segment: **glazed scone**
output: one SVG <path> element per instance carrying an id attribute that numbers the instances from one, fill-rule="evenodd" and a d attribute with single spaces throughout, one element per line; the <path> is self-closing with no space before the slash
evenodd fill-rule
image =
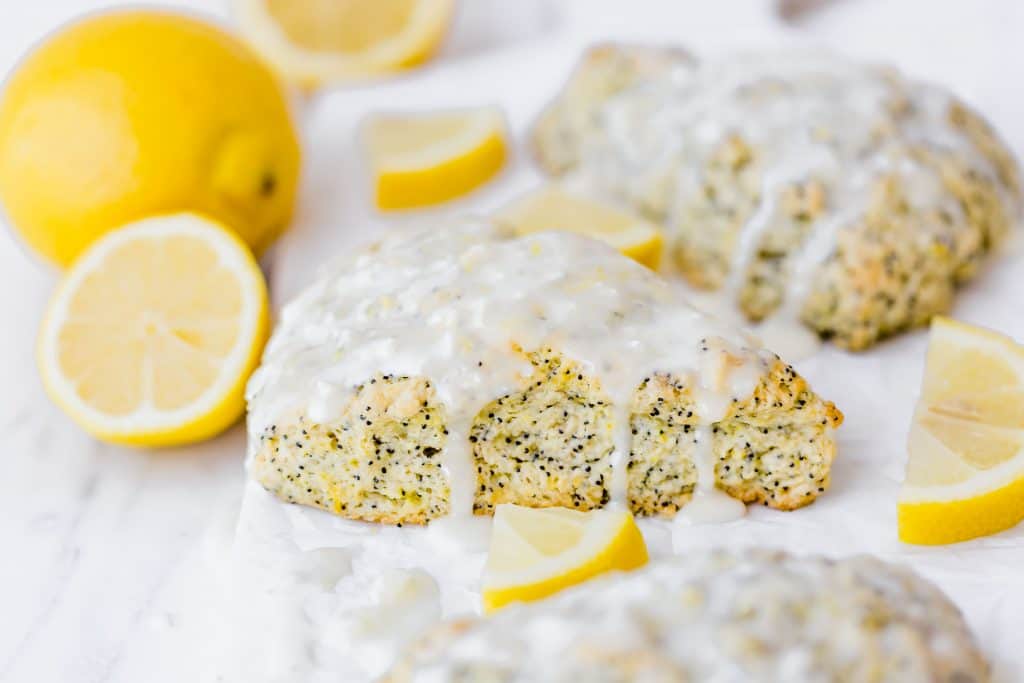
<path id="1" fill-rule="evenodd" d="M 605 45 L 584 56 L 583 64 L 536 125 L 532 145 L 542 166 L 557 176 L 572 170 L 578 184 L 602 196 L 616 198 L 666 226 L 671 265 L 696 287 L 719 291 L 753 323 L 773 317 L 801 322 L 821 336 L 849 349 L 862 349 L 891 334 L 926 323 L 934 314 L 948 311 L 957 288 L 972 277 L 988 254 L 1004 241 L 1021 216 L 1021 188 L 1017 160 L 982 118 L 945 90 L 906 79 L 893 70 L 854 64 L 822 55 L 754 55 L 704 63 L 682 56 L 666 67 L 670 54 L 662 52 L 661 68 L 634 74 L 627 87 L 615 76 L 606 90 L 593 84 L 616 48 Z M 622 46 L 620 60 L 637 48 Z M 578 94 L 585 81 L 587 98 Z"/>
<path id="2" fill-rule="evenodd" d="M 363 254 L 338 262 L 286 309 L 249 388 L 250 476 L 284 500 L 318 507 L 352 519 L 397 524 L 422 523 L 448 515 L 489 514 L 498 503 L 595 509 L 617 499 L 640 514 L 671 516 L 697 496 L 702 501 L 726 496 L 788 510 L 806 505 L 827 489 L 835 450 L 833 432 L 843 418 L 834 405 L 817 397 L 792 368 L 739 332 L 690 308 L 676 286 L 599 242 L 563 232 L 513 238 L 489 223 L 468 223 L 396 234 Z"/>
<path id="3" fill-rule="evenodd" d="M 937 588 L 910 571 L 866 556 L 836 561 L 763 550 L 739 552 L 712 551 L 665 560 L 638 571 L 596 580 L 544 601 L 509 607 L 490 617 L 444 624 L 412 648 L 385 679 L 387 683 L 526 683 L 533 681 L 611 683 L 646 681 L 665 683 L 712 681 L 724 683 L 983 683 L 989 680 L 988 666 L 957 608 Z"/>

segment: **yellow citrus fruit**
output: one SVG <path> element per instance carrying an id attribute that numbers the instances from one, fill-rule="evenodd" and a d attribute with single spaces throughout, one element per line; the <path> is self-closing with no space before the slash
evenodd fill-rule
<path id="1" fill-rule="evenodd" d="M 366 142 L 375 180 L 376 205 L 382 209 L 404 209 L 440 203 L 468 193 L 494 176 L 502 166 L 506 157 L 505 122 L 500 110 L 488 107 L 461 111 L 403 115 L 377 115 L 366 123 Z"/>
<path id="2" fill-rule="evenodd" d="M 106 441 L 145 446 L 179 445 L 207 438 L 230 426 L 244 411 L 244 384 L 257 363 L 268 331 L 268 304 L 264 278 L 248 247 L 231 231 L 194 213 L 157 216 L 128 225 L 99 238 L 71 267 L 51 300 L 38 340 L 37 357 L 44 384 L 52 399 L 85 430 Z"/>
<path id="3" fill-rule="evenodd" d="M 210 215 L 234 230 L 258 253 L 285 229 L 292 213 L 299 168 L 299 146 L 283 93 L 271 72 L 248 47 L 219 28 L 192 18 L 164 12 L 138 10 L 95 15 L 61 29 L 28 55 L 13 73 L 0 100 L 0 199 L 14 228 L 33 249 L 65 267 L 101 234 L 125 223 L 157 213 L 195 211 Z"/>
<path id="4" fill-rule="evenodd" d="M 253 45 L 290 80 L 305 87 L 313 87 L 334 81 L 343 81 L 392 72 L 419 64 L 434 54 L 444 35 L 453 13 L 454 0 L 233 0 L 233 9 L 238 25 Z"/>
<path id="5" fill-rule="evenodd" d="M 653 269 L 657 269 L 661 259 L 663 248 L 663 238 L 660 229 L 655 225 L 616 207 L 572 193 L 556 186 L 550 186 L 537 191 L 515 202 L 498 213 L 497 220 L 508 225 L 519 235 L 552 230 L 562 230 L 581 234 L 608 243 L 627 256 Z"/>
<path id="6" fill-rule="evenodd" d="M 538 600 L 610 570 L 631 570 L 647 564 L 648 554 L 643 537 L 631 514 L 627 510 L 604 509 L 585 513 L 564 508 L 529 508 L 503 503 L 496 508 L 490 547 L 483 576 L 482 591 L 484 610 L 489 612 L 513 602 Z"/>
<path id="7" fill-rule="evenodd" d="M 907 473 L 898 504 L 898 534 L 904 542 L 929 545 L 951 543 L 990 534 L 1012 527 L 1024 519 L 1024 347 L 997 332 L 938 317 L 933 322 L 922 391 L 909 436 Z"/>

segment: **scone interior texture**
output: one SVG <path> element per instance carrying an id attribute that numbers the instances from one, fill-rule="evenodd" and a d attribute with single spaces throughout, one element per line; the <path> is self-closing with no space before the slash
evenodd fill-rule
<path id="1" fill-rule="evenodd" d="M 948 311 L 957 288 L 972 277 L 988 254 L 1002 242 L 1021 217 L 1020 171 L 1012 154 L 984 120 L 943 88 L 908 80 L 894 70 L 857 64 L 822 54 L 747 55 L 702 63 L 674 51 L 624 46 L 601 46 L 588 53 L 559 97 L 537 120 L 532 145 L 543 168 L 558 176 L 572 170 L 579 185 L 601 195 L 619 199 L 666 226 L 673 267 L 696 287 L 719 291 L 752 322 L 773 318 L 803 322 L 821 336 L 849 349 L 862 349 L 889 335 L 925 323 L 936 313 Z M 622 67 L 636 62 L 646 69 Z"/>
<path id="2" fill-rule="evenodd" d="M 788 510 L 806 505 L 827 489 L 836 446 L 832 433 L 843 418 L 834 405 L 818 397 L 792 368 L 736 330 L 691 308 L 674 285 L 597 241 L 561 232 L 514 238 L 490 223 L 469 222 L 396 234 L 359 256 L 338 262 L 286 309 L 249 388 L 250 474 L 286 501 L 315 506 L 355 520 L 417 525 L 448 515 L 490 514 L 500 502 L 590 510 L 612 502 L 628 504 L 637 514 L 671 516 L 691 501 L 726 496 Z"/>
<path id="3" fill-rule="evenodd" d="M 981 683 L 989 680 L 988 668 L 958 610 L 940 590 L 908 570 L 866 556 L 840 560 L 795 557 L 776 551 L 700 552 L 659 562 L 645 569 L 592 581 L 545 601 L 509 607 L 488 618 L 451 622 L 440 627 L 411 649 L 384 680 L 388 683 L 506 683 L 590 681 L 601 682 L 649 681 L 688 683 L 694 681 L 816 683 L 820 682 Z"/>

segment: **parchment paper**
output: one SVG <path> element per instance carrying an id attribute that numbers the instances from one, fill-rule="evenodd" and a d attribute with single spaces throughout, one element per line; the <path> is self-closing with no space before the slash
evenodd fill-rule
<path id="1" fill-rule="evenodd" d="M 316 266 L 327 257 L 376 238 L 393 225 L 462 212 L 487 212 L 541 180 L 521 148 L 527 125 L 564 80 L 581 47 L 596 36 L 539 25 L 517 44 L 439 63 L 421 74 L 372 88 L 330 93 L 305 103 L 302 115 L 307 145 L 304 193 L 296 226 L 279 245 L 270 262 L 275 302 L 287 300 L 312 278 Z M 788 513 L 753 507 L 745 519 L 724 525 L 692 527 L 673 536 L 665 526 L 643 526 L 654 555 L 716 545 L 760 545 L 834 556 L 864 553 L 907 564 L 938 585 L 960 606 L 1002 681 L 1024 681 L 1024 528 L 953 546 L 929 548 L 902 545 L 896 538 L 895 504 L 906 456 L 905 440 L 920 381 L 927 338 L 923 331 L 900 336 L 857 356 L 828 347 L 796 365 L 819 394 L 835 402 L 845 414 L 831 490 L 809 508 Z M 387 665 L 396 625 L 380 625 L 382 636 L 361 641 L 352 633 L 352 606 L 373 602 L 374 581 L 389 567 L 423 566 L 441 584 L 440 609 L 448 615 L 472 610 L 482 554 L 442 549 L 417 530 L 370 530 L 319 512 L 281 504 L 251 483 L 246 489 L 231 557 L 227 595 L 234 607 L 223 612 L 219 652 L 231 665 L 216 672 L 221 680 L 232 680 L 229 668 L 249 680 L 357 681 L 371 677 Z M 357 132 L 360 119 L 371 111 L 470 106 L 489 103 L 503 105 L 519 148 L 502 177 L 468 199 L 433 211 L 387 217 L 374 214 Z M 1019 247 L 1002 256 L 958 297 L 954 316 L 995 328 L 1024 341 L 1024 258 Z M 679 43 L 715 51 L 738 45 L 804 44 L 815 41 L 765 19 L 738 27 L 722 15 L 678 25 Z M 941 54 L 937 47 L 927 75 L 937 81 L 944 74 L 1003 114 L 1014 106 L 999 100 L 998 89 L 976 82 L 982 75 L 963 66 L 964 53 Z M 865 53 L 871 21 L 850 22 L 860 33 L 846 36 L 834 22 L 821 30 L 826 40 Z M 338 586 L 339 575 L 362 555 L 374 559 Z M 612 36 L 649 37 L 636 21 Z M 1003 131 L 1011 141 L 1024 139 L 1019 128 Z M 664 41 L 667 31 L 662 25 L 649 33 Z M 887 41 L 885 56 L 892 57 L 893 40 Z M 350 550 L 316 552 L 326 546 Z M 610 19 L 601 30 L 613 31 Z"/>

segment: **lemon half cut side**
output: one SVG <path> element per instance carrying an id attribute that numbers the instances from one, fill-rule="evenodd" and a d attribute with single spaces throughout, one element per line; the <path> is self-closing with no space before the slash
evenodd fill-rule
<path id="1" fill-rule="evenodd" d="M 70 268 L 51 300 L 37 342 L 37 359 L 45 388 L 55 403 L 90 434 L 110 442 L 144 446 L 178 445 L 205 439 L 233 424 L 244 411 L 244 385 L 259 359 L 268 328 L 267 292 L 263 276 L 249 249 L 231 230 L 196 214 L 176 214 L 141 220 L 109 233 L 91 246 Z"/>

